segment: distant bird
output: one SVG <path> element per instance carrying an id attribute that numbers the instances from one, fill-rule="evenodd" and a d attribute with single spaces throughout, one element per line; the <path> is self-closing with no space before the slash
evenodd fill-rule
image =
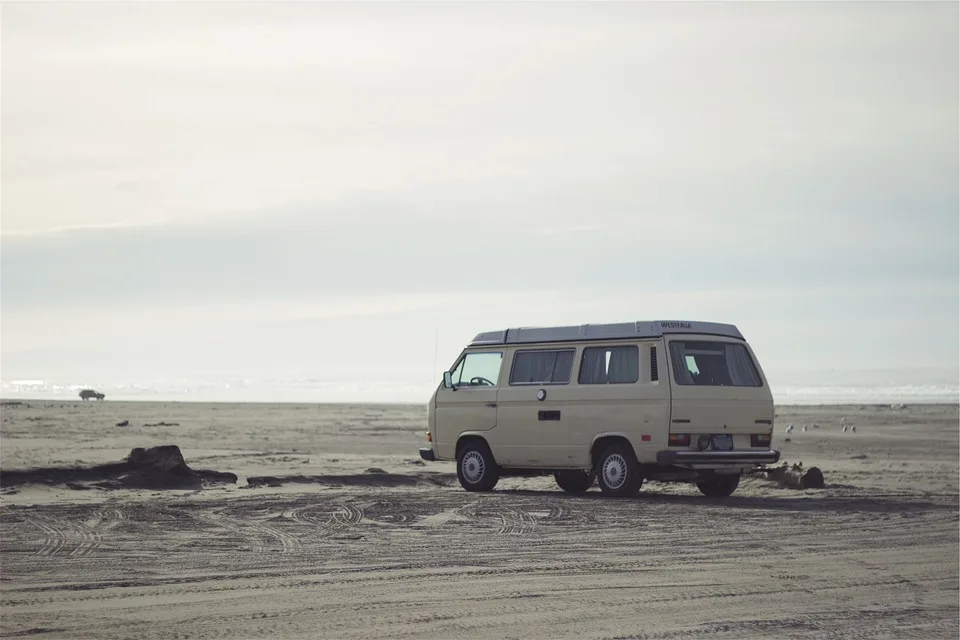
<path id="1" fill-rule="evenodd" d="M 843 432 L 846 432 L 847 431 L 847 427 L 845 424 L 842 429 Z"/>
<path id="2" fill-rule="evenodd" d="M 805 423 L 802 428 L 802 429 L 805 433 L 808 429 L 807 430 L 807 426 Z"/>
<path id="3" fill-rule="evenodd" d="M 813 428 L 816 429 L 820 428 L 818 424 L 813 424 Z"/>
<path id="4" fill-rule="evenodd" d="M 789 433 L 793 431 L 793 424 L 789 424 L 786 428 L 784 432 Z"/>
<path id="5" fill-rule="evenodd" d="M 855 426 L 851 426 L 851 430 L 852 432 L 856 432 L 856 428 Z"/>

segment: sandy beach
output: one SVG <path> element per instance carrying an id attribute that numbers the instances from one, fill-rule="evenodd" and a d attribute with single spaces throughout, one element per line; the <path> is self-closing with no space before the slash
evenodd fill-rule
<path id="1" fill-rule="evenodd" d="M 745 480 L 733 497 L 710 501 L 689 485 L 647 483 L 636 500 L 605 499 L 595 487 L 584 496 L 570 496 L 557 489 L 552 477 L 506 478 L 489 494 L 467 493 L 457 484 L 452 463 L 423 463 L 418 457 L 427 412 L 424 406 L 58 402 L 31 400 L 3 405 L 0 456 L 0 634 L 4 638 L 669 638 L 955 638 L 960 632 L 960 489 L 958 406 L 779 407 L 774 442 L 786 461 L 821 468 L 827 488 L 799 491 L 758 477 Z M 134 448 L 176 444 L 190 468 L 220 472 L 227 476 L 204 476 L 188 489 L 138 485 L 125 476 L 99 477 L 75 469 L 121 462 Z M 841 419 L 858 430 L 842 432 Z"/>

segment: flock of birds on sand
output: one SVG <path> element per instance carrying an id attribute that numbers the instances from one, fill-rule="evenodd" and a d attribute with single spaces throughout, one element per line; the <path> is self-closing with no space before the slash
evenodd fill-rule
<path id="1" fill-rule="evenodd" d="M 841 418 L 842 432 L 856 432 L 856 426 L 851 424 L 849 426 L 845 417 Z M 785 433 L 790 433 L 794 431 L 794 426 L 791 422 L 785 429 Z M 802 426 L 802 431 L 808 431 L 808 424 L 804 423 Z M 811 427 L 816 429 L 820 428 L 820 425 L 814 423 Z"/>

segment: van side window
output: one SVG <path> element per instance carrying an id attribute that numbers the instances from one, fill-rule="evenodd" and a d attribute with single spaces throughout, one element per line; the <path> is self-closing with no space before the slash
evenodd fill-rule
<path id="1" fill-rule="evenodd" d="M 590 347 L 584 348 L 583 352 L 578 380 L 580 384 L 629 384 L 636 383 L 639 378 L 639 348 L 633 344 L 628 346 Z"/>
<path id="2" fill-rule="evenodd" d="M 670 346 L 671 362 L 676 383 L 682 385 L 757 387 L 762 386 L 761 378 L 744 344 L 709 341 L 671 341 Z"/>
<path id="3" fill-rule="evenodd" d="M 454 384 L 459 387 L 486 386 L 497 386 L 499 381 L 503 352 L 473 352 L 467 354 L 458 364 L 452 373 L 452 379 Z"/>
<path id="4" fill-rule="evenodd" d="M 575 350 L 573 348 L 568 350 L 536 350 L 518 351 L 515 355 L 510 378 L 510 385 L 535 384 L 568 384 L 570 380 Z"/>

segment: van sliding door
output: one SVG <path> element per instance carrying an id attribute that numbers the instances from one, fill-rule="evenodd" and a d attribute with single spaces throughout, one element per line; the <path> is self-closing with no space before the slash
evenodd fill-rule
<path id="1" fill-rule="evenodd" d="M 573 391 L 570 383 L 577 351 L 574 347 L 537 348 L 518 348 L 512 357 L 509 376 L 504 380 L 499 393 L 497 428 L 490 434 L 500 454 L 495 454 L 501 464 L 529 468 L 548 468 L 570 466 L 575 456 L 571 441 L 571 423 L 569 411 L 569 400 Z"/>

